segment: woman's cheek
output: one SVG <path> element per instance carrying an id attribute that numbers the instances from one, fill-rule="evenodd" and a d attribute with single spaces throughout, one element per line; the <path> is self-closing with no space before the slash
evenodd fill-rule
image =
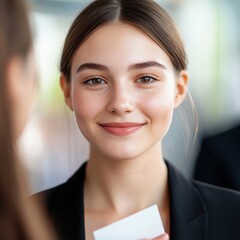
<path id="1" fill-rule="evenodd" d="M 100 110 L 101 108 L 100 103 L 102 102 L 98 99 L 96 99 L 96 96 L 83 92 L 77 91 L 79 92 L 73 92 L 73 98 L 72 96 L 73 105 L 73 109 L 76 116 L 78 120 L 85 120 L 83 119 L 89 120 L 94 119 Z"/>

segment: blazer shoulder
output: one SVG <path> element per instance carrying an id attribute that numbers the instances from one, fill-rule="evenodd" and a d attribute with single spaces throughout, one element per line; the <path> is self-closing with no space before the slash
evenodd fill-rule
<path id="1" fill-rule="evenodd" d="M 41 199 L 46 207 L 48 208 L 46 209 L 51 209 L 52 206 L 55 199 L 62 192 L 67 191 L 65 190 L 67 183 L 68 182 L 65 182 L 61 184 L 46 190 L 40 192 L 33 195 L 33 197 L 40 198 L 42 198 Z"/>
<path id="2" fill-rule="evenodd" d="M 240 212 L 240 193 L 236 191 L 219 187 L 204 183 L 195 181 L 193 183 L 198 191 L 203 203 L 204 203 L 208 217 L 207 224 L 208 239 L 230 239 L 235 240 L 239 239 L 239 234 L 240 224 L 239 220 Z"/>
<path id="3" fill-rule="evenodd" d="M 67 181 L 61 184 L 56 186 L 37 193 L 32 196 L 33 198 L 37 198 L 41 200 L 48 210 L 50 210 L 55 203 L 60 201 L 64 201 L 65 198 L 67 198 L 73 194 L 75 193 L 72 193 L 79 190 L 77 189 L 81 188 L 81 184 L 82 185 L 84 180 L 86 163 L 84 163 Z"/>
<path id="4" fill-rule="evenodd" d="M 208 211 L 217 216 L 221 214 L 222 213 L 225 217 L 232 218 L 236 217 L 236 219 L 239 217 L 240 213 L 240 192 L 233 190 L 220 187 L 205 183 L 199 181 L 193 180 L 193 183 L 197 189 L 202 198 L 205 205 Z"/>

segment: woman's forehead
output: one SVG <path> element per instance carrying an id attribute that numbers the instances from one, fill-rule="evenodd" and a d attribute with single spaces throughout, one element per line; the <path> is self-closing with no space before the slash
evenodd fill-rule
<path id="1" fill-rule="evenodd" d="M 73 62 L 77 59 L 79 61 L 85 61 L 86 59 L 93 60 L 103 59 L 106 61 L 112 61 L 117 59 L 119 62 L 123 59 L 127 60 L 131 58 L 131 61 L 135 62 L 139 62 L 157 60 L 161 60 L 163 64 L 168 66 L 172 65 L 169 57 L 159 45 L 142 30 L 132 25 L 125 23 L 119 22 L 116 22 L 103 25 L 97 29 L 86 39 L 84 43 L 80 45 L 74 57 Z"/>

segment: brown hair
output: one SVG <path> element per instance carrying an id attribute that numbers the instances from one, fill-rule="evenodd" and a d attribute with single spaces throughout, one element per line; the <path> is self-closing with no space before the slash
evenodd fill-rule
<path id="1" fill-rule="evenodd" d="M 6 69 L 11 59 L 16 56 L 20 57 L 23 59 L 27 57 L 32 47 L 32 38 L 27 13 L 27 9 L 22 0 L 1 0 L 0 3 L 0 97 L 0 181 L 0 240 L 15 240 L 19 239 L 24 240 L 51 239 L 45 229 L 45 219 L 42 219 L 42 215 L 36 205 L 36 202 L 32 200 L 27 201 L 27 188 L 20 168 L 20 164 L 15 154 L 15 150 L 11 112 L 11 108 L 7 88 L 7 82 Z"/>
<path id="2" fill-rule="evenodd" d="M 84 9 L 77 17 L 73 23 L 66 38 L 60 64 L 60 71 L 66 76 L 68 81 L 70 82 L 70 73 L 72 60 L 74 55 L 78 48 L 97 27 L 111 22 L 118 21 L 130 24 L 142 29 L 147 34 L 163 49 L 170 58 L 176 71 L 179 72 L 187 68 L 187 62 L 185 50 L 178 30 L 174 22 L 164 9 L 160 7 L 157 3 L 152 0 L 95 0 Z"/>

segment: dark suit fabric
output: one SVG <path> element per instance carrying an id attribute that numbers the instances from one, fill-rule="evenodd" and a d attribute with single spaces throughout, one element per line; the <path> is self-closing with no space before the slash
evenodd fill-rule
<path id="1" fill-rule="evenodd" d="M 196 162 L 194 174 L 194 178 L 197 180 L 203 181 L 211 184 L 240 191 L 240 133 L 240 125 L 221 133 L 211 136 L 203 138 L 199 153 L 197 157 Z"/>
<path id="2" fill-rule="evenodd" d="M 171 164 L 167 163 L 168 169 L 170 197 L 170 229 L 171 227 L 170 240 L 240 240 L 240 193 L 215 187 L 195 181 L 190 181 L 184 178 L 181 173 L 176 170 Z M 85 240 L 84 223 L 83 183 L 84 184 L 86 162 L 66 183 L 41 193 L 45 196 L 48 212 L 62 240 Z"/>

